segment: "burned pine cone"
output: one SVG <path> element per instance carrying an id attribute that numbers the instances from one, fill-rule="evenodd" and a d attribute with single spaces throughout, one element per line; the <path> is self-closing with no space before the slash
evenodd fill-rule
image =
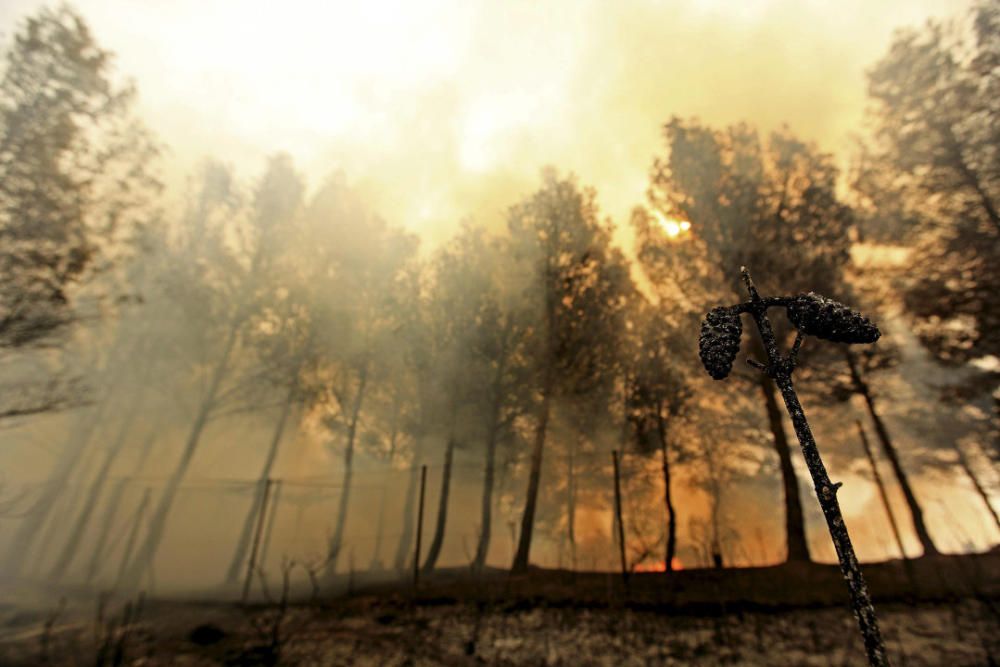
<path id="1" fill-rule="evenodd" d="M 874 343 L 881 336 L 878 327 L 866 317 L 843 304 L 811 292 L 792 298 L 786 308 L 788 318 L 797 329 L 804 334 L 839 343 L 858 344 Z"/>
<path id="2" fill-rule="evenodd" d="M 705 368 L 714 379 L 719 380 L 726 378 L 729 374 L 739 349 L 742 327 L 739 313 L 735 308 L 717 307 L 709 312 L 702 324 L 699 340 L 699 354 Z"/>

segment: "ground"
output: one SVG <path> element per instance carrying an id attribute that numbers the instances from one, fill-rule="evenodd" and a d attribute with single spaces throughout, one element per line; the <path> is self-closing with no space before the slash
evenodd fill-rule
<path id="1" fill-rule="evenodd" d="M 496 571 L 477 578 L 459 571 L 444 573 L 414 589 L 401 583 L 361 586 L 349 595 L 311 597 L 311 593 L 293 591 L 289 603 L 241 605 L 173 600 L 144 601 L 140 609 L 110 600 L 100 612 L 70 603 L 60 614 L 22 611 L 10 604 L 0 619 L 0 664 L 5 665 L 266 665 L 818 665 L 864 665 L 863 647 L 833 568 L 803 564 L 749 570 L 701 571 L 633 576 L 626 587 L 614 574 L 535 571 L 514 577 Z M 914 562 L 908 569 L 897 563 L 868 568 L 883 632 L 893 665 L 955 667 L 998 664 L 1000 643 L 1000 556 L 991 554 L 974 557 L 948 557 Z M 916 594 L 906 580 L 917 581 Z"/>

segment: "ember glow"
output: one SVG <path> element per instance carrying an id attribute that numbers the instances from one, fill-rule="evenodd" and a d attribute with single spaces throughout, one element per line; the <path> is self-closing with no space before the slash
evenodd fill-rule
<path id="1" fill-rule="evenodd" d="M 649 573 L 661 573 L 666 572 L 665 562 L 661 559 L 656 561 L 639 563 L 634 568 L 634 572 Z M 681 561 L 675 557 L 672 562 L 672 567 L 673 571 L 680 571 L 685 569 Z"/>

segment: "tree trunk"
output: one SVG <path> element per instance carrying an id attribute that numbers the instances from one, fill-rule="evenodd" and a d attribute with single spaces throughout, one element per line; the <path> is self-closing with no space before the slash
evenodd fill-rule
<path id="1" fill-rule="evenodd" d="M 620 479 L 619 453 L 616 449 L 612 451 L 613 467 L 614 495 L 614 505 L 616 532 L 616 539 L 619 555 L 623 583 L 628 594 L 629 576 L 629 568 L 626 553 L 626 542 L 624 525 L 623 520 L 622 499 Z"/>
<path id="2" fill-rule="evenodd" d="M 486 447 L 483 492 L 481 510 L 481 524 L 480 533 L 473 565 L 473 570 L 478 572 L 484 568 L 490 545 L 493 498 L 493 490 L 495 482 L 495 459 L 497 440 L 497 435 L 495 427 L 488 436 Z"/>
<path id="3" fill-rule="evenodd" d="M 121 478 L 114 486 L 106 504 L 107 508 L 102 516 L 95 543 L 87 567 L 85 580 L 88 584 L 92 582 L 98 571 L 105 556 L 105 549 L 113 527 L 118 516 L 118 512 L 130 481 L 128 478 Z"/>
<path id="4" fill-rule="evenodd" d="M 576 486 L 575 461 L 575 456 L 576 444 L 571 442 L 567 464 L 567 538 L 570 550 L 570 560 L 572 569 L 575 571 L 577 567 L 577 554 L 575 534 Z M 578 439 L 583 438 L 582 433 Z"/>
<path id="5" fill-rule="evenodd" d="M 476 553 L 471 568 L 478 573 L 484 568 L 490 545 L 493 498 L 493 491 L 495 483 L 495 459 L 503 396 L 503 377 L 506 370 L 506 345 L 504 345 L 493 379 L 493 403 L 488 426 L 488 431 L 485 453 L 485 462 L 481 516 L 481 524 Z M 511 332 L 509 322 L 504 331 L 504 342 Z"/>
<path id="6" fill-rule="evenodd" d="M 121 586 L 127 573 L 132 557 L 133 548 L 137 539 L 145 512 L 150 500 L 151 493 L 151 489 L 147 487 L 144 491 L 142 499 L 134 516 L 131 525 L 120 563 L 116 587 Z"/>
<path id="7" fill-rule="evenodd" d="M 104 401 L 100 405 L 80 416 L 77 424 L 74 428 L 69 442 L 55 468 L 49 477 L 39 498 L 26 513 L 13 537 L 3 563 L 3 575 L 10 578 L 18 576 L 35 542 L 41 535 L 44 524 L 51 519 L 57 501 L 65 491 L 67 483 L 76 471 L 87 449 L 90 439 L 100 422 L 104 411 Z"/>
<path id="8" fill-rule="evenodd" d="M 113 527 L 126 490 L 131 480 L 125 477 L 116 484 L 107 503 L 107 509 L 104 513 L 92 553 L 86 571 L 86 582 L 90 583 L 96 575 L 105 556 L 104 552 Z M 156 439 L 157 431 L 155 430 L 148 434 L 141 448 L 140 455 L 133 469 L 132 477 L 136 477 L 141 473 L 152 447 Z"/>
<path id="9" fill-rule="evenodd" d="M 664 498 L 667 521 L 666 527 L 665 566 L 665 572 L 672 572 L 676 549 L 676 513 L 672 498 L 671 476 L 669 460 L 669 447 L 661 401 L 657 406 L 657 428 L 660 444 L 664 485 Z"/>
<path id="10" fill-rule="evenodd" d="M 162 541 L 171 509 L 183 480 L 200 443 L 200 439 L 207 424 L 223 381 L 228 371 L 229 363 L 239 335 L 239 319 L 231 324 L 220 358 L 213 373 L 206 395 L 203 400 L 190 430 L 180 459 L 165 487 L 156 509 L 151 518 L 148 532 L 134 559 L 123 573 L 120 583 L 127 589 L 137 586 L 143 574 L 151 564 Z"/>
<path id="11" fill-rule="evenodd" d="M 428 550 L 423 567 L 424 572 L 429 574 L 433 571 L 442 549 L 447 519 L 449 495 L 455 444 L 454 436 L 449 436 L 445 452 L 445 460 L 442 474 L 441 487 L 435 532 Z"/>
<path id="12" fill-rule="evenodd" d="M 997 528 L 1000 530 L 1000 517 L 997 512 L 992 506 L 989 495 L 978 479 L 964 453 L 956 442 L 954 446 L 956 451 L 958 463 L 973 485 L 974 488 L 992 517 Z"/>
<path id="13" fill-rule="evenodd" d="M 721 510 L 722 488 L 721 482 L 717 477 L 713 477 L 710 481 L 711 489 L 710 498 L 710 528 L 711 532 L 710 541 L 710 550 L 712 565 L 715 569 L 722 569 L 724 565 L 720 519 L 721 519 Z"/>
<path id="14" fill-rule="evenodd" d="M 987 453 L 993 466 L 1000 464 L 1000 396 L 994 396 L 993 403 L 993 435 L 991 439 L 992 451 Z"/>
<path id="15" fill-rule="evenodd" d="M 545 372 L 545 378 L 542 389 L 542 401 L 535 432 L 535 438 L 531 456 L 531 462 L 525 506 L 522 517 L 521 528 L 517 549 L 511 570 L 516 573 L 524 572 L 528 569 L 530 549 L 539 488 L 543 454 L 550 409 L 550 405 L 553 381 L 551 369 L 547 368 Z"/>
<path id="16" fill-rule="evenodd" d="M 852 352 L 845 346 L 844 352 L 856 391 L 863 396 L 865 403 L 886 457 L 890 462 L 911 514 L 915 532 L 923 548 L 924 555 L 936 555 L 940 553 L 933 542 L 930 536 L 924 521 L 923 512 L 910 485 L 908 477 L 901 464 L 896 450 L 891 440 L 886 427 L 878 412 L 869 386 L 861 375 Z"/>
<path id="17" fill-rule="evenodd" d="M 334 533 L 329 544 L 328 553 L 327 573 L 331 575 L 336 571 L 337 561 L 343 546 L 343 540 L 348 512 L 353 470 L 353 458 L 357 427 L 366 389 L 368 370 L 367 362 L 359 372 L 359 382 L 348 429 L 348 436 L 344 456 L 344 470 L 341 493 Z"/>
<path id="18" fill-rule="evenodd" d="M 388 489 L 388 481 L 381 488 L 375 543 L 370 568 L 372 570 L 381 570 L 385 567 L 381 559 L 381 555 L 384 533 L 385 506 L 387 501 Z M 387 474 L 391 474 L 399 435 L 399 417 L 401 408 L 398 390 L 394 395 L 390 439 L 389 437 L 388 467 Z"/>
<path id="19" fill-rule="evenodd" d="M 335 574 L 338 557 L 342 549 L 351 489 L 353 472 L 353 442 L 348 443 L 344 456 L 344 468 L 334 534 L 331 539 L 328 548 L 328 559 L 325 568 L 328 575 Z"/>
<path id="20" fill-rule="evenodd" d="M 372 571 L 380 571 L 384 569 L 384 565 L 381 559 L 381 555 L 384 533 L 385 508 L 388 490 L 388 483 L 384 483 L 380 490 L 380 496 L 375 538 L 372 559 L 368 569 Z"/>
<path id="21" fill-rule="evenodd" d="M 44 535 L 43 553 L 48 550 L 48 544 L 57 531 L 57 525 L 52 521 L 63 517 L 53 515 L 59 500 L 64 497 L 68 482 L 78 470 L 94 434 L 102 425 L 109 408 L 111 391 L 120 381 L 126 359 L 131 355 L 142 354 L 142 345 L 128 342 L 120 329 L 111 345 L 112 354 L 99 364 L 91 360 L 91 373 L 99 378 L 104 375 L 104 388 L 93 410 L 83 411 L 73 427 L 68 444 L 59 462 L 50 476 L 40 497 L 22 520 L 10 544 L 10 548 L 0 567 L 5 576 L 13 578 L 20 574 L 24 563 L 29 557 L 39 538 Z M 42 530 L 48 522 L 48 532 Z"/>
<path id="22" fill-rule="evenodd" d="M 142 389 L 137 389 L 114 441 L 106 453 L 81 509 L 72 526 L 70 534 L 49 574 L 50 581 L 61 581 L 79 550 L 79 545 L 99 500 L 109 474 L 126 441 L 141 405 Z"/>
<path id="23" fill-rule="evenodd" d="M 232 586 L 238 584 L 241 575 L 244 571 L 244 565 L 247 559 L 254 528 L 258 514 L 267 510 L 263 505 L 265 487 L 271 473 L 280 445 L 289 415 L 295 400 L 297 385 L 298 366 L 296 367 L 277 423 L 269 447 L 256 487 L 252 501 L 247 513 L 225 580 L 225 586 Z"/>
<path id="24" fill-rule="evenodd" d="M 413 459 L 405 495 L 401 533 L 394 560 L 394 568 L 401 572 L 405 571 L 411 555 L 411 545 L 414 535 L 414 505 L 420 477 L 420 466 L 423 459 L 423 437 L 419 433 L 415 439 Z"/>
<path id="25" fill-rule="evenodd" d="M 856 424 L 866 457 L 872 470 L 873 478 L 879 492 L 882 503 L 890 524 L 901 557 L 905 560 L 907 556 L 895 516 L 890 504 L 885 486 L 881 476 L 878 470 L 877 463 L 870 445 L 868 438 L 860 421 L 857 421 Z"/>
<path id="26" fill-rule="evenodd" d="M 800 491 L 782 418 L 781 412 L 775 396 L 775 385 L 770 379 L 762 375 L 760 381 L 760 387 L 764 396 L 769 424 L 774 440 L 775 449 L 778 455 L 782 479 L 785 510 L 785 530 L 787 546 L 787 561 L 807 562 L 811 560 L 806 537 L 804 517 L 802 508 Z"/>
<path id="27" fill-rule="evenodd" d="M 241 603 L 245 605 L 251 589 L 254 572 L 258 572 L 259 565 L 258 562 L 259 550 L 270 496 L 270 492 L 274 483 L 270 478 L 265 480 L 263 495 L 263 499 L 261 503 L 261 510 L 257 517 L 256 526 L 254 533 L 252 545 L 250 548 L 249 558 L 241 596 Z"/>
<path id="28" fill-rule="evenodd" d="M 283 484 L 281 479 L 273 480 L 271 496 L 269 501 L 270 513 L 267 518 L 267 523 L 264 530 L 263 538 L 260 550 L 259 563 L 258 567 L 263 569 L 266 562 L 266 557 L 269 553 L 274 526 L 280 505 L 281 499 L 281 495 Z M 264 507 L 263 512 L 269 512 L 268 507 Z"/>

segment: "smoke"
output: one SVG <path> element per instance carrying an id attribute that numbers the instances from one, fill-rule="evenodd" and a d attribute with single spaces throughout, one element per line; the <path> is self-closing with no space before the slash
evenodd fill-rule
<path id="1" fill-rule="evenodd" d="M 357 193 L 391 223 L 418 233 L 425 249 L 448 238 L 465 217 L 497 227 L 507 207 L 533 188 L 542 165 L 555 164 L 596 187 L 604 211 L 621 223 L 644 196 L 651 157 L 662 152 L 660 126 L 670 115 L 697 116 L 716 126 L 747 120 L 766 130 L 788 123 L 796 133 L 838 153 L 861 120 L 865 97 L 863 70 L 885 49 L 892 28 L 955 9 L 953 1 L 808 3 L 785 0 L 727 5 L 720 2 L 481 2 L 281 3 L 127 2 L 95 0 L 79 4 L 101 42 L 116 53 L 120 71 L 139 84 L 142 115 L 168 148 L 164 161 L 170 212 L 181 211 L 185 180 L 205 154 L 221 158 L 246 180 L 258 175 L 267 156 L 281 149 L 293 155 L 312 192 L 332 173 L 342 172 Z M 178 499 L 154 574 L 159 591 L 207 588 L 220 583 L 254 491 L 256 476 L 276 419 L 272 409 L 214 422 Z M 286 554 L 307 562 L 322 560 L 336 508 L 340 456 L 321 429 L 308 422 L 286 437 L 275 468 L 274 514 L 264 555 L 273 569 Z M 118 561 L 124 560 L 146 489 L 159 493 L 175 463 L 195 407 L 187 385 L 160 387 L 112 474 L 95 516 L 115 512 L 96 583 L 114 585 Z M 411 459 L 386 460 L 358 454 L 347 551 L 339 561 L 340 571 L 392 565 L 401 533 Z M 729 560 L 741 564 L 773 562 L 783 557 L 773 461 L 749 462 L 752 484 L 728 490 L 721 502 L 724 524 L 760 527 L 730 537 Z M 578 565 L 613 569 L 610 458 L 614 425 L 600 425 L 599 446 L 581 460 Z M 44 487 L 83 422 L 75 415 L 59 415 L 3 432 L 5 474 L 33 493 Z M 482 468 L 480 445 L 471 438 L 457 448 L 444 566 L 466 565 L 475 546 Z M 43 578 L 57 548 L 115 436 L 114 422 L 98 422 L 96 442 L 75 472 L 33 553 L 42 555 L 24 573 Z M 565 453 L 557 442 L 547 454 L 541 528 L 533 560 L 543 565 L 568 565 L 563 508 Z M 637 543 L 654 542 L 663 522 L 654 461 L 626 459 L 627 525 Z M 510 562 L 524 484 L 524 460 L 514 461 L 499 483 L 489 564 L 504 567 Z M 701 564 L 696 542 L 712 500 L 694 470 L 680 469 L 678 483 L 683 564 Z M 442 442 L 430 445 L 424 544 L 433 528 L 442 467 Z M 99 536 L 87 534 L 69 580 L 82 580 Z M 41 3 L 13 0 L 0 8 L 6 26 Z M 829 559 L 822 523 L 815 513 L 809 519 L 814 552 Z M 133 378 L 116 388 L 110 411 L 145 386 Z M 856 517 L 877 512 L 877 499 L 866 493 L 851 512 Z M 157 444 L 143 461 L 142 445 L 152 432 Z M 128 480 L 115 506 L 108 494 L 122 480 Z M 6 531 L 2 549 L 17 549 Z M 887 553 L 874 547 L 862 555 L 873 557 Z M 197 356 L 194 343 L 178 355 Z"/>
<path id="2" fill-rule="evenodd" d="M 117 53 L 121 72 L 139 81 L 143 115 L 169 148 L 168 170 L 176 186 L 205 154 L 221 157 L 246 175 L 275 150 L 289 151 L 314 183 L 339 168 L 380 202 L 383 216 L 439 241 L 464 217 L 494 222 L 509 203 L 529 189 L 542 165 L 556 164 L 598 187 L 603 208 L 619 221 L 643 197 L 651 156 L 661 148 L 660 127 L 671 115 L 697 116 L 716 126 L 747 120 L 766 130 L 788 123 L 797 134 L 837 153 L 847 148 L 848 134 L 858 126 L 865 102 L 864 70 L 884 51 L 893 29 L 961 10 L 948 0 L 831 3 L 779 0 L 732 3 L 716 0 L 607 2 L 467 2 L 436 0 L 413 3 L 385 0 L 369 3 L 171 2 L 129 3 L 118 0 L 91 0 L 79 4 L 102 43 Z M 0 9 L 5 25 L 41 5 L 40 0 L 13 0 Z"/>

